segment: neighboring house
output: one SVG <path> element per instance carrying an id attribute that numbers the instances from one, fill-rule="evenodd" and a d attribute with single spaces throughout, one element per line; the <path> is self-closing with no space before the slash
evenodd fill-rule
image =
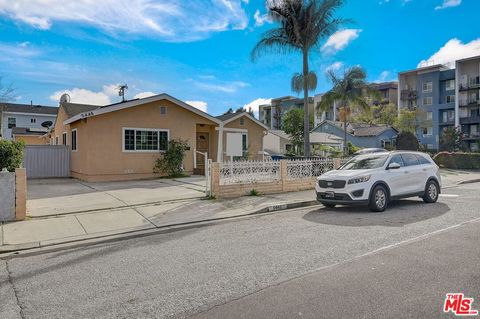
<path id="1" fill-rule="evenodd" d="M 372 125 L 361 123 L 347 123 L 347 141 L 358 147 L 365 148 L 379 148 L 390 147 L 394 144 L 398 131 L 391 127 L 386 125 Z M 324 121 L 311 131 L 313 132 L 318 132 L 327 133 L 343 139 L 344 135 L 343 122 Z"/>
<path id="2" fill-rule="evenodd" d="M 397 105 L 398 101 L 398 82 L 393 81 L 391 82 L 371 83 L 372 88 L 377 91 L 378 97 L 370 101 L 369 105 L 387 104 L 391 103 L 392 104 Z M 335 121 L 340 121 L 339 110 L 340 104 L 336 102 L 327 110 L 322 112 L 315 112 L 314 125 L 317 126 L 322 122 L 326 120 Z M 321 102 L 322 98 L 325 93 L 315 95 L 314 100 L 315 109 L 320 101 Z M 358 111 L 354 110 L 353 114 L 358 113 Z"/>
<path id="3" fill-rule="evenodd" d="M 71 150 L 71 176 L 88 181 L 102 181 L 152 178 L 159 175 L 153 174 L 153 168 L 162 151 L 167 149 L 169 140 L 180 139 L 187 141 L 189 145 L 183 164 L 185 172 L 190 173 L 194 172 L 194 154 L 195 150 L 207 153 L 208 160 L 219 161 L 225 160 L 224 151 L 227 143 L 226 132 L 230 133 L 245 134 L 249 155 L 253 158 L 262 157 L 263 137 L 267 128 L 246 113 L 238 113 L 227 119 L 216 118 L 189 105 L 167 94 L 161 94 L 150 97 L 104 106 L 67 103 L 62 103 L 59 108 L 57 121 L 51 133 L 54 143 L 69 145 Z M 204 172 L 204 157 L 197 154 L 197 169 Z"/>
<path id="4" fill-rule="evenodd" d="M 293 147 L 291 139 L 288 134 L 281 130 L 270 130 L 264 138 L 264 145 L 265 151 L 270 155 L 283 155 L 289 153 L 293 151 Z M 320 132 L 310 132 L 310 141 L 312 152 L 312 154 L 318 153 L 320 145 L 330 146 L 341 150 L 343 146 L 343 139 L 331 134 L 324 133 Z"/>
<path id="5" fill-rule="evenodd" d="M 465 146 L 471 151 L 478 151 L 480 140 L 480 56 L 457 60 L 453 69 L 441 64 L 425 67 L 399 73 L 399 83 L 401 92 L 398 98 L 399 111 L 404 108 L 412 110 L 420 110 L 419 114 L 423 118 L 417 118 L 418 126 L 416 134 L 420 142 L 430 149 L 440 149 L 440 137 L 444 129 L 451 127 L 459 127 L 463 133 Z"/>
<path id="6" fill-rule="evenodd" d="M 269 128 L 269 129 L 280 130 L 282 127 L 284 117 L 287 112 L 293 109 L 304 109 L 304 99 L 290 96 L 280 97 L 281 98 L 272 99 L 270 104 L 262 105 L 259 106 L 259 120 Z M 313 116 L 314 108 L 314 100 L 311 96 L 309 99 L 309 105 L 308 105 L 310 114 Z"/>
<path id="7" fill-rule="evenodd" d="M 44 137 L 46 133 L 47 133 L 45 129 L 25 128 L 20 127 L 12 128 L 12 139 L 16 141 L 23 141 L 27 145 L 48 145 L 47 141 Z"/>
<path id="8" fill-rule="evenodd" d="M 1 138 L 8 140 L 13 140 L 12 129 L 17 128 L 23 130 L 17 130 L 17 134 L 19 137 L 21 132 L 25 133 L 32 133 L 34 132 L 39 135 L 44 135 L 47 131 L 47 124 L 52 125 L 55 121 L 58 108 L 56 107 L 43 106 L 39 105 L 31 105 L 8 103 L 0 103 L 0 130 Z M 37 140 L 28 137 L 25 141 L 31 142 L 36 144 Z M 39 138 L 40 144 L 45 144 L 44 140 L 40 139 Z"/>

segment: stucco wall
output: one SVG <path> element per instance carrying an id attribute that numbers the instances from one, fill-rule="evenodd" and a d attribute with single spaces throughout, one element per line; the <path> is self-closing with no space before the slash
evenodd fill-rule
<path id="1" fill-rule="evenodd" d="M 41 136 L 21 135 L 15 135 L 14 137 L 15 141 L 22 141 L 27 145 L 44 145 L 46 144 L 46 140 L 40 137 Z"/>
<path id="2" fill-rule="evenodd" d="M 267 130 L 251 119 L 247 116 L 243 116 L 239 118 L 230 122 L 225 125 L 226 128 L 248 129 L 248 145 L 249 159 L 255 159 L 259 160 L 263 158 L 262 151 L 263 153 L 263 138 Z M 224 152 L 226 152 L 226 133 L 224 133 L 223 144 Z M 240 119 L 244 119 L 244 123 L 242 126 Z"/>

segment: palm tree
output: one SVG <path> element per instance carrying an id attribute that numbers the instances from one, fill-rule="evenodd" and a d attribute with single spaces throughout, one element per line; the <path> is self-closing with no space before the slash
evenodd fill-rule
<path id="1" fill-rule="evenodd" d="M 339 106 L 339 111 L 340 119 L 343 123 L 344 133 L 344 154 L 347 150 L 347 122 L 353 110 L 359 108 L 363 111 L 368 111 L 370 107 L 368 102 L 371 96 L 373 96 L 377 94 L 373 87 L 370 86 L 366 81 L 367 74 L 362 68 L 357 66 L 345 70 L 342 78 L 338 77 L 332 70 L 327 71 L 327 75 L 333 85 L 332 89 L 323 95 L 321 100 L 317 106 L 317 112 L 322 112 L 327 110 L 336 102 Z"/>
<path id="2" fill-rule="evenodd" d="M 303 90 L 304 96 L 304 152 L 305 156 L 310 156 L 309 130 L 308 91 L 316 88 L 316 76 L 314 72 L 309 71 L 309 65 L 308 60 L 311 49 L 317 47 L 322 39 L 330 35 L 337 30 L 338 26 L 346 22 L 346 20 L 333 17 L 334 13 L 339 7 L 343 5 L 344 0 L 267 0 L 268 13 L 272 21 L 277 22 L 279 26 L 266 32 L 253 49 L 251 55 L 253 62 L 263 53 L 270 51 L 274 51 L 283 53 L 292 52 L 301 52 L 303 60 L 303 71 L 300 78 L 302 85 L 297 87 L 299 91 Z M 315 84 L 314 88 L 311 84 Z"/>

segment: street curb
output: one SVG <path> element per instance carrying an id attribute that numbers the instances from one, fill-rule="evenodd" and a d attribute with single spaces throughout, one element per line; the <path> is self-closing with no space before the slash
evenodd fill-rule
<path id="1" fill-rule="evenodd" d="M 27 256 L 71 248 L 75 248 L 103 243 L 113 242 L 117 241 L 143 237 L 160 234 L 166 234 L 178 231 L 218 224 L 236 219 L 251 217 L 257 215 L 266 215 L 280 212 L 286 210 L 321 205 L 317 200 L 309 200 L 308 201 L 294 202 L 277 205 L 272 205 L 244 214 L 232 216 L 215 218 L 189 222 L 159 226 L 146 229 L 136 230 L 128 230 L 124 232 L 113 234 L 101 235 L 77 239 L 66 240 L 62 242 L 58 242 L 46 244 L 42 244 L 42 241 L 10 245 L 6 245 L 0 246 L 0 259 L 16 256 Z M 27 252 L 20 255 L 19 252 Z"/>
<path id="2" fill-rule="evenodd" d="M 460 185 L 467 184 L 480 182 L 480 179 L 471 179 L 473 180 L 469 180 L 458 182 L 457 185 Z"/>

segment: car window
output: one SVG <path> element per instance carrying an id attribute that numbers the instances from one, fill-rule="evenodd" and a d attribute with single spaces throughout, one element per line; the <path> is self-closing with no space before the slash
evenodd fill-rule
<path id="1" fill-rule="evenodd" d="M 339 170 L 347 170 L 366 169 L 370 169 L 382 167 L 385 163 L 388 158 L 387 154 L 379 155 L 370 154 L 368 155 L 364 155 L 356 156 L 339 168 Z"/>
<path id="2" fill-rule="evenodd" d="M 401 156 L 404 162 L 405 166 L 410 166 L 419 165 L 419 162 L 417 158 L 414 154 L 402 154 Z"/>
<path id="3" fill-rule="evenodd" d="M 420 165 L 425 164 L 431 164 L 431 162 L 423 156 L 415 154 L 417 155 L 414 156 L 416 156 L 420 164 Z"/>
<path id="4" fill-rule="evenodd" d="M 389 164 L 393 163 L 397 163 L 401 166 L 399 167 L 403 167 L 405 166 L 402 158 L 399 154 L 395 155 L 394 155 L 390 161 Z"/>

